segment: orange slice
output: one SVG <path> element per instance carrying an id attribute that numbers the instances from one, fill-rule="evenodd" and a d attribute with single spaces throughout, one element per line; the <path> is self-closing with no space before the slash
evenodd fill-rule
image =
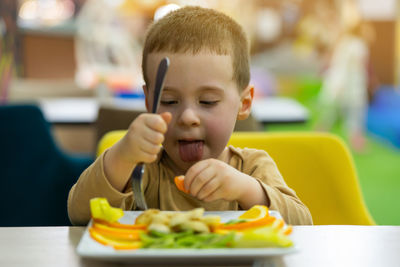
<path id="1" fill-rule="evenodd" d="M 283 229 L 283 228 L 285 225 L 284 221 L 282 219 L 278 219 L 273 223 L 272 227 L 277 230 Z"/>
<path id="2" fill-rule="evenodd" d="M 105 236 L 93 228 L 89 228 L 89 232 L 91 237 L 98 242 L 102 244 L 107 246 L 111 246 L 115 249 L 122 250 L 133 249 L 137 249 L 141 247 L 142 243 L 141 241 L 137 241 L 137 240 L 132 241 L 120 240 L 108 237 Z"/>
<path id="3" fill-rule="evenodd" d="M 181 176 L 177 176 L 174 178 L 174 182 L 178 189 L 183 192 L 188 193 L 189 193 L 189 191 L 185 189 L 184 184 L 184 177 L 182 174 Z"/>
<path id="4" fill-rule="evenodd" d="M 254 205 L 253 207 L 248 210 L 238 217 L 238 219 L 240 219 L 248 221 L 258 220 L 267 216 L 269 216 L 268 213 L 268 209 L 266 206 L 262 205 Z"/>
<path id="5" fill-rule="evenodd" d="M 243 231 L 251 228 L 255 228 L 264 227 L 270 225 L 276 220 L 276 218 L 271 216 L 267 216 L 260 219 L 234 224 L 222 225 L 218 227 L 218 230 L 224 230 Z"/>
<path id="6" fill-rule="evenodd" d="M 290 225 L 286 226 L 284 229 L 283 227 L 282 233 L 285 235 L 290 235 L 292 233 L 293 229 L 292 225 Z"/>
<path id="7" fill-rule="evenodd" d="M 116 239 L 129 240 L 140 240 L 140 233 L 144 232 L 143 230 L 139 230 L 123 229 L 109 227 L 105 225 L 99 224 L 94 223 L 92 226 L 93 229 L 104 236 Z"/>
<path id="8" fill-rule="evenodd" d="M 147 225 L 141 224 L 122 224 L 118 222 L 111 222 L 96 218 L 93 218 L 93 222 L 99 224 L 105 225 L 110 227 L 122 229 L 143 230 L 145 230 L 147 229 Z"/>

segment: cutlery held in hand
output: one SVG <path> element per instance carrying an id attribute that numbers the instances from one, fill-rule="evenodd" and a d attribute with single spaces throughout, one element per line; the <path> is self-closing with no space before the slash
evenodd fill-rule
<path id="1" fill-rule="evenodd" d="M 135 201 L 137 209 L 146 210 L 147 208 L 147 204 L 145 200 L 144 195 L 142 188 L 142 176 L 144 171 L 144 167 L 143 163 L 138 163 L 134 169 L 131 175 L 133 191 Z M 152 109 L 152 113 L 156 113 L 159 105 L 161 93 L 162 93 L 165 78 L 169 65 L 169 59 L 166 57 L 161 60 L 158 68 L 156 76 L 156 80 L 154 90 L 154 95 Z"/>

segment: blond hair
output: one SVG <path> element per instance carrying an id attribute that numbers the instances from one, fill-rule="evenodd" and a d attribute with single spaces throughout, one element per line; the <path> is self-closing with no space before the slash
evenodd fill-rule
<path id="1" fill-rule="evenodd" d="M 228 16 L 215 10 L 211 9 L 194 6 L 187 6 L 174 11 L 152 24 L 149 29 L 146 36 L 143 52 L 142 63 L 142 69 L 145 82 L 148 84 L 148 78 L 146 74 L 147 57 L 149 53 L 156 52 L 187 53 L 196 54 L 204 50 L 221 55 L 231 55 L 233 67 L 233 77 L 240 91 L 248 86 L 250 78 L 249 61 L 249 51 L 247 38 L 241 26 Z"/>

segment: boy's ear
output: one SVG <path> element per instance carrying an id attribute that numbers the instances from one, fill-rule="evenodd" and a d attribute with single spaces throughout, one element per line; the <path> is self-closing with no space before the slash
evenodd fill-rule
<path id="1" fill-rule="evenodd" d="M 146 110 L 149 111 L 150 109 L 149 110 L 149 105 L 148 101 L 150 96 L 149 97 L 149 92 L 147 87 L 145 84 L 142 86 L 145 97 L 145 102 Z"/>
<path id="2" fill-rule="evenodd" d="M 241 101 L 239 111 L 237 117 L 238 120 L 243 120 L 247 118 L 250 114 L 254 95 L 254 86 L 250 85 L 246 87 L 246 89 L 241 93 L 241 97 L 240 95 Z"/>

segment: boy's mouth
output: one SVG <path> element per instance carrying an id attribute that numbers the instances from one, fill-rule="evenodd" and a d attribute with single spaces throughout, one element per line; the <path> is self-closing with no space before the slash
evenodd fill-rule
<path id="1" fill-rule="evenodd" d="M 204 141 L 202 140 L 189 140 L 191 141 L 185 140 L 180 140 L 178 141 L 179 145 L 179 154 L 182 161 L 187 162 L 198 161 L 202 159 L 203 153 Z"/>

